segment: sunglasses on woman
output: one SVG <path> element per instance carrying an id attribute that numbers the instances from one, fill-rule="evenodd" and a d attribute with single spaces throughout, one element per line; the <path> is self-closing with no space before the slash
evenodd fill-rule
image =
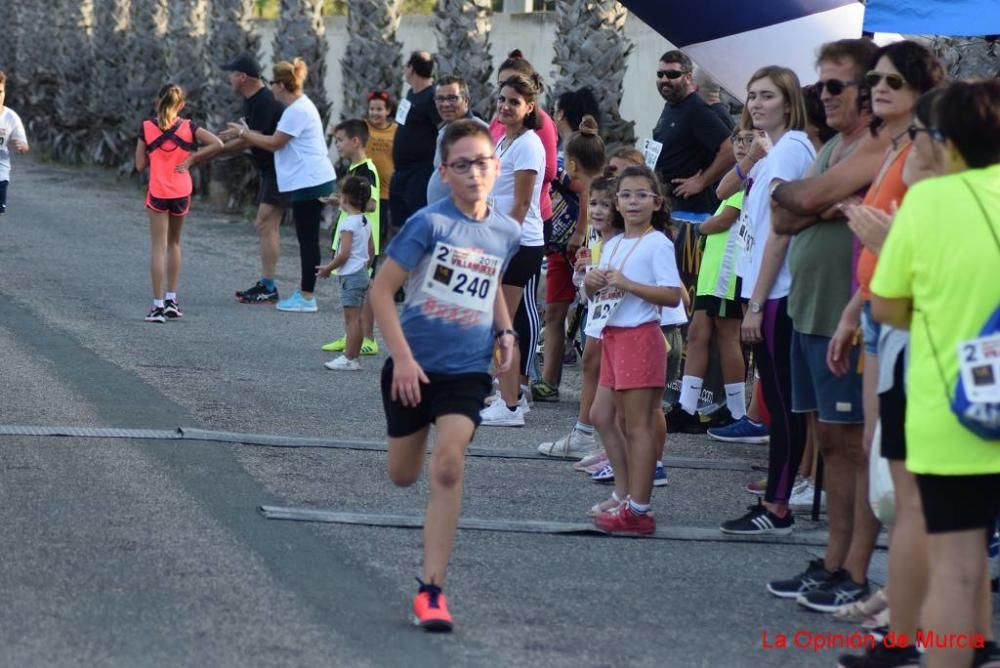
<path id="1" fill-rule="evenodd" d="M 832 96 L 837 96 L 843 93 L 847 87 L 861 84 L 863 82 L 857 80 L 845 81 L 835 79 L 831 79 L 826 81 L 818 81 L 814 87 L 817 95 L 822 95 L 825 87 Z"/>
<path id="2" fill-rule="evenodd" d="M 874 88 L 884 79 L 888 87 L 893 90 L 900 90 L 907 82 L 901 75 L 893 73 L 882 73 L 873 70 L 868 72 L 865 76 L 865 81 L 869 87 Z"/>

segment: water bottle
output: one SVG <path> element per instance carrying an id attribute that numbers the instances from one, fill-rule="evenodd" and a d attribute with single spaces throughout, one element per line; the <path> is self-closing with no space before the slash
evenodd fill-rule
<path id="1" fill-rule="evenodd" d="M 586 273 L 586 267 L 578 269 L 575 269 L 572 281 L 575 287 L 579 289 L 583 286 Z M 583 247 L 578 250 L 577 255 L 577 260 L 586 259 L 588 267 L 591 259 L 591 252 L 589 248 Z"/>

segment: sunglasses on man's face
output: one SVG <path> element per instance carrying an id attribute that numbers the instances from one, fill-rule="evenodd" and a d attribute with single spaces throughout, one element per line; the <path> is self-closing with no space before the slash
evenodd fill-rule
<path id="1" fill-rule="evenodd" d="M 836 79 L 832 79 L 824 81 L 818 81 L 815 85 L 816 93 L 821 96 L 825 88 L 832 96 L 837 96 L 843 93 L 847 87 L 861 84 L 863 82 L 854 80 L 848 81 L 843 81 Z"/>
<path id="2" fill-rule="evenodd" d="M 901 75 L 893 73 L 882 73 L 873 70 L 868 72 L 865 76 L 865 81 L 869 87 L 874 88 L 884 79 L 888 87 L 893 90 L 900 90 L 907 82 Z"/>
<path id="3" fill-rule="evenodd" d="M 680 70 L 657 70 L 657 78 L 661 79 L 666 78 L 671 80 L 675 80 L 684 76 L 687 72 Z"/>

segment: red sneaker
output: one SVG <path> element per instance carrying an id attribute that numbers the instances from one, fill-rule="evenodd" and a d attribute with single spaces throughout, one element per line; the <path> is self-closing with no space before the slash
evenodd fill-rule
<path id="1" fill-rule="evenodd" d="M 451 632 L 453 624 L 451 615 L 448 610 L 446 599 L 440 587 L 433 584 L 425 584 L 417 578 L 421 588 L 414 599 L 413 605 L 415 618 L 414 623 L 427 631 L 436 632 Z"/>
<path id="2" fill-rule="evenodd" d="M 600 530 L 611 535 L 643 536 L 655 533 L 656 527 L 655 519 L 651 513 L 638 514 L 633 512 L 629 505 L 626 503 L 613 510 L 599 514 L 594 519 L 594 524 Z"/>

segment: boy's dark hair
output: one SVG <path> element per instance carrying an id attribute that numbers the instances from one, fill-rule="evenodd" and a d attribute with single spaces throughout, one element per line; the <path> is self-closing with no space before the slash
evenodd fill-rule
<path id="1" fill-rule="evenodd" d="M 580 129 L 580 123 L 585 116 L 591 116 L 600 123 L 601 114 L 599 104 L 592 90 L 588 87 L 584 87 L 577 90 L 564 92 L 557 99 L 556 108 L 563 113 L 571 130 L 576 131 Z"/>
<path id="2" fill-rule="evenodd" d="M 691 60 L 686 54 L 679 50 L 672 50 L 664 53 L 660 58 L 660 62 L 667 64 L 679 64 L 685 73 L 689 73 L 693 72 L 693 64 Z"/>
<path id="3" fill-rule="evenodd" d="M 449 124 L 446 129 L 441 142 L 441 148 L 442 162 L 447 163 L 449 153 L 452 146 L 459 141 L 467 137 L 483 137 L 492 147 L 494 143 L 488 128 L 470 119 L 460 119 Z"/>
<path id="4" fill-rule="evenodd" d="M 351 175 L 344 179 L 340 187 L 340 195 L 341 199 L 360 211 L 364 212 L 371 197 L 371 183 L 365 178 Z"/>
<path id="5" fill-rule="evenodd" d="M 659 196 L 662 202 L 661 208 L 653 212 L 650 222 L 653 228 L 672 237 L 668 231 L 671 213 L 670 205 L 664 194 L 663 188 L 659 179 L 654 172 L 645 165 L 639 166 L 630 166 L 621 171 L 618 177 L 615 189 L 616 194 L 620 189 L 622 181 L 627 178 L 643 178 L 647 180 L 649 185 L 649 190 Z M 617 197 L 616 199 L 616 212 L 617 210 Z"/>
<path id="6" fill-rule="evenodd" d="M 537 103 L 537 100 L 540 90 L 535 84 L 533 80 L 519 74 L 513 76 L 500 83 L 501 92 L 505 88 L 511 88 L 521 96 L 527 103 L 536 105 L 534 109 L 524 117 L 523 122 L 524 127 L 530 130 L 537 130 L 541 128 L 542 123 Z"/>
<path id="7" fill-rule="evenodd" d="M 343 132 L 349 139 L 353 139 L 357 138 L 361 140 L 362 146 L 367 146 L 370 136 L 367 124 L 362 119 L 347 119 L 337 124 L 334 128 L 334 132 Z"/>
<path id="8" fill-rule="evenodd" d="M 414 70 L 414 73 L 423 78 L 432 78 L 434 69 L 434 59 L 432 55 L 423 51 L 413 51 L 410 56 L 406 64 Z"/>
<path id="9" fill-rule="evenodd" d="M 934 125 L 945 137 L 953 143 L 970 168 L 985 168 L 1000 162 L 1000 79 L 976 81 L 960 81 L 950 84 L 933 106 Z"/>

